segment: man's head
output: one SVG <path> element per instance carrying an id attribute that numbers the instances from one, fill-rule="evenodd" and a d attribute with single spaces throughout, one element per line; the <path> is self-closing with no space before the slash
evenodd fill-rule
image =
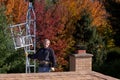
<path id="1" fill-rule="evenodd" d="M 50 44 L 50 40 L 49 39 L 45 39 L 43 43 L 43 44 L 45 48 L 49 47 Z"/>

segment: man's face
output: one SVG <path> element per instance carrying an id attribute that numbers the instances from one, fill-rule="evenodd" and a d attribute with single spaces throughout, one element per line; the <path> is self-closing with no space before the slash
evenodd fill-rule
<path id="1" fill-rule="evenodd" d="M 49 47 L 50 43 L 50 41 L 46 41 L 45 40 L 44 45 L 45 48 Z"/>

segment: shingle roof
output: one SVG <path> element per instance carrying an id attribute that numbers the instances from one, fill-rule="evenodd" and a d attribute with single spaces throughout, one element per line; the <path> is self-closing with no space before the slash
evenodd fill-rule
<path id="1" fill-rule="evenodd" d="M 0 74 L 0 80 L 117 80 L 119 79 L 115 78 L 101 74 L 93 71 L 88 72 L 82 71 L 80 72 L 57 72 L 43 73 L 27 73 L 29 74 L 24 73 L 10 74 Z"/>

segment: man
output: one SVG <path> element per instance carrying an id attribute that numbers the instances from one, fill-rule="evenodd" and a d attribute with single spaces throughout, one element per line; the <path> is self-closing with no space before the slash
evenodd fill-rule
<path id="1" fill-rule="evenodd" d="M 49 47 L 50 43 L 50 40 L 49 39 L 45 39 L 43 45 L 45 46 L 42 48 L 40 48 L 36 54 L 28 54 L 28 57 L 32 59 L 38 59 L 39 63 L 38 72 L 49 72 L 52 71 L 50 70 L 55 71 L 54 67 L 56 66 L 56 58 L 54 52 L 54 50 L 53 49 Z"/>

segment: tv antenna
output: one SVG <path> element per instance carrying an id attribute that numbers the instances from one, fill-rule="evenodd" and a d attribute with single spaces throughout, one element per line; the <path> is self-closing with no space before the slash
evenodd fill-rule
<path id="1" fill-rule="evenodd" d="M 34 53 L 35 55 L 36 51 L 36 17 L 33 7 L 32 2 L 33 1 L 29 0 L 29 4 L 26 17 L 26 21 L 23 23 L 18 24 L 14 25 L 10 25 L 11 34 L 12 36 L 13 42 L 16 50 L 20 48 L 24 48 L 25 53 L 32 54 L 30 53 Z M 36 72 L 36 62 L 34 59 L 31 65 L 31 61 L 28 57 L 27 55 L 26 57 L 26 68 L 25 72 L 27 73 L 31 73 L 31 68 L 33 68 L 33 72 Z"/>

